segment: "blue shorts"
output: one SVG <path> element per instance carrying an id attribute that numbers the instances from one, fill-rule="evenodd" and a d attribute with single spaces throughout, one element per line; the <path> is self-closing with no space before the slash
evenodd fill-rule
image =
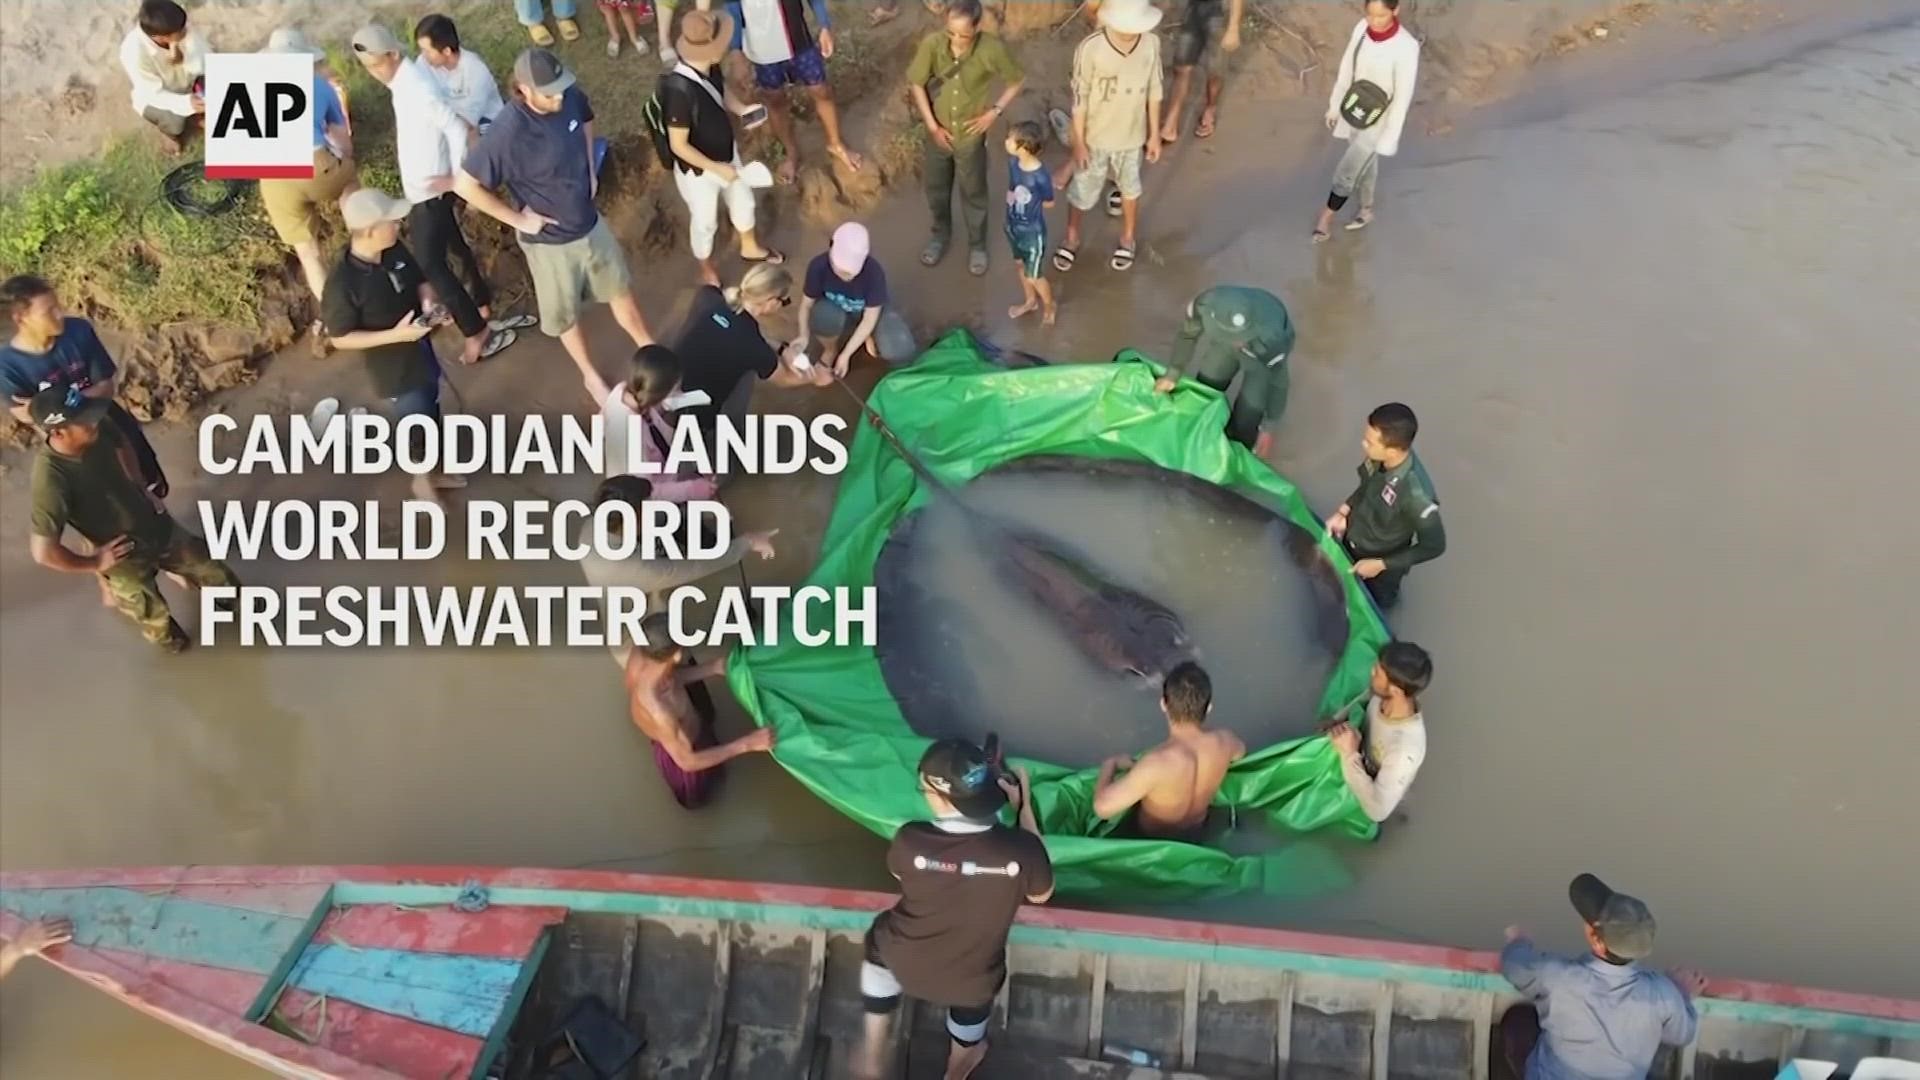
<path id="1" fill-rule="evenodd" d="M 792 59 L 771 64 L 752 64 L 756 83 L 761 90 L 774 91 L 789 85 L 799 85 L 809 87 L 824 85 L 826 81 L 826 61 L 816 46 L 811 45 L 796 53 Z"/>
<path id="2" fill-rule="evenodd" d="M 1049 239 L 1043 222 L 1036 227 L 1006 227 L 1006 234 L 1012 251 L 1021 268 L 1024 277 L 1031 280 L 1041 278 L 1044 273 L 1043 266 Z"/>

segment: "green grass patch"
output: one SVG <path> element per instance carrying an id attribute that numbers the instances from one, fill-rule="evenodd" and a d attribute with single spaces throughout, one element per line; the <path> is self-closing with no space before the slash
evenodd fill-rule
<path id="1" fill-rule="evenodd" d="M 52 280 L 70 301 L 109 321 L 134 328 L 190 319 L 257 325 L 256 299 L 263 276 L 284 274 L 287 256 L 271 233 L 254 191 L 223 216 L 203 218 L 184 215 L 162 199 L 162 179 L 175 164 L 146 139 L 131 136 L 110 146 L 98 157 L 52 169 L 0 196 L 0 275 L 35 273 Z"/>

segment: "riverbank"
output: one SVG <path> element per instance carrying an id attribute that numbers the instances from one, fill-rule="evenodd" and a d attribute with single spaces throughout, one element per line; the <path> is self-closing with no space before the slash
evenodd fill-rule
<path id="1" fill-rule="evenodd" d="M 212 220 L 183 217 L 158 200 L 159 178 L 173 163 L 125 103 L 126 85 L 115 56 L 126 14 L 118 0 L 19 0 L 0 9 L 0 65 L 8 74 L 0 102 L 0 142 L 28 149 L 0 165 L 0 275 L 34 271 L 56 281 L 68 306 L 95 319 L 121 365 L 121 397 L 141 419 L 184 420 L 211 395 L 253 381 L 271 356 L 300 342 L 315 307 L 250 191 L 235 212 Z M 1811 17 L 1785 0 L 1714 0 L 1674 5 L 1596 0 L 1537 5 L 1518 16 L 1507 3 L 1460 1 L 1408 7 L 1408 23 L 1426 45 L 1415 114 L 1418 131 L 1444 135 L 1475 108 L 1510 95 L 1517 80 L 1583 52 L 1604 50 L 1626 62 L 1637 50 L 1697 44 Z M 890 195 L 911 203 L 919 176 L 922 136 L 897 85 L 917 40 L 936 23 L 911 3 L 895 23 L 871 29 L 860 4 L 838 3 L 834 84 L 850 141 L 874 163 L 857 175 L 830 161 L 802 105 L 799 132 L 805 163 L 798 184 L 762 197 L 762 233 L 777 241 L 875 211 Z M 594 99 L 612 149 L 601 202 L 642 278 L 688 281 L 684 209 L 657 164 L 638 117 L 659 67 L 653 58 L 605 57 L 600 27 L 589 11 L 582 41 L 561 48 Z M 1348 3 L 1250 3 L 1245 47 L 1239 55 L 1221 137 L 1191 152 L 1235 169 L 1255 150 L 1269 159 L 1318 142 L 1315 126 L 1285 133 L 1280 147 L 1247 131 L 1256 109 L 1316 102 L 1325 96 L 1353 17 Z M 364 182 L 398 193 L 387 95 L 340 45 L 368 17 L 388 21 L 406 39 L 418 5 L 370 0 L 294 9 L 264 0 L 219 0 L 194 7 L 195 23 L 217 48 L 254 49 L 281 21 L 296 17 L 347 79 Z M 1013 116 L 1038 118 L 1063 105 L 1071 50 L 1086 26 L 1066 0 L 1030 0 L 1010 8 L 1007 31 L 1030 78 Z M 526 38 L 506 5 L 465 0 L 450 5 L 468 45 L 503 76 Z M 463 210 L 468 233 L 502 295 L 526 296 L 525 266 L 504 226 Z M 765 131 L 745 142 L 745 155 L 777 162 L 783 151 Z M 0 443 L 20 444 L 29 433 L 0 417 Z M 948 322 L 971 312 L 922 309 L 921 315 Z"/>

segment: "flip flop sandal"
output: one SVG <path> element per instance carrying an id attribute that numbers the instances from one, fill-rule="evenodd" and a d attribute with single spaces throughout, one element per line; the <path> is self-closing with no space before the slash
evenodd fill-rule
<path id="1" fill-rule="evenodd" d="M 606 52 L 609 58 L 616 58 L 620 55 L 621 49 L 621 40 L 617 38 L 610 38 L 606 46 Z"/>
<path id="2" fill-rule="evenodd" d="M 943 258 L 949 241 L 935 237 L 924 247 L 919 259 L 923 265 L 929 267 L 937 265 Z"/>
<path id="3" fill-rule="evenodd" d="M 527 27 L 529 35 L 534 44 L 541 47 L 551 47 L 554 43 L 553 35 L 544 24 L 535 24 Z"/>
<path id="4" fill-rule="evenodd" d="M 538 323 L 538 317 L 530 314 L 520 314 L 491 319 L 488 324 L 489 329 L 496 331 L 515 330 L 531 327 Z"/>
<path id="5" fill-rule="evenodd" d="M 1063 246 L 1057 248 L 1052 260 L 1054 268 L 1061 273 L 1069 273 L 1074 267 L 1077 256 L 1077 252 L 1073 249 Z"/>
<path id="6" fill-rule="evenodd" d="M 742 256 L 742 261 L 749 265 L 759 264 L 763 263 L 774 266 L 784 265 L 785 257 L 783 253 L 768 246 L 765 254 L 759 257 L 748 257 Z"/>
<path id="7" fill-rule="evenodd" d="M 478 359 L 484 361 L 512 346 L 517 340 L 517 331 L 510 329 L 493 331 L 484 344 Z"/>
<path id="8" fill-rule="evenodd" d="M 1330 232 L 1316 228 L 1312 234 L 1312 242 L 1315 244 L 1323 244 L 1330 240 Z"/>
<path id="9" fill-rule="evenodd" d="M 1106 203 L 1106 211 L 1109 217 L 1120 217 L 1123 213 L 1123 198 L 1119 190 L 1115 189 L 1109 193 Z"/>
<path id="10" fill-rule="evenodd" d="M 1110 260 L 1110 268 L 1115 271 L 1122 272 L 1129 270 L 1135 262 L 1135 253 L 1133 249 L 1125 245 L 1119 245 L 1115 250 Z"/>
<path id="11" fill-rule="evenodd" d="M 1358 231 L 1364 229 L 1371 224 L 1372 218 L 1371 214 L 1362 214 L 1352 221 L 1347 223 L 1343 228 L 1347 231 Z"/>
<path id="12" fill-rule="evenodd" d="M 1217 121 L 1214 123 L 1209 123 L 1202 119 L 1196 126 L 1194 133 L 1195 138 L 1201 140 L 1208 139 L 1215 133 L 1217 126 Z"/>

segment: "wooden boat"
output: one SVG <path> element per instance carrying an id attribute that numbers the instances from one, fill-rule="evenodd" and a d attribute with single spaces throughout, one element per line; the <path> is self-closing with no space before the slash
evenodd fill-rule
<path id="1" fill-rule="evenodd" d="M 74 921 L 75 940 L 46 954 L 49 961 L 196 1037 L 285 1077 L 433 1077 L 587 1078 L 607 1076 L 710 1080 L 841 1077 L 863 1021 L 857 987 L 862 931 L 891 897 L 875 893 L 612 873 L 427 867 L 179 868 L 0 874 L 0 933 L 11 936 L 25 919 L 59 914 Z M 1489 953 L 1042 907 L 1025 910 L 1012 938 L 1009 981 L 996 1006 L 992 1050 L 979 1078 L 1407 1078 L 1488 1076 L 1499 1013 L 1514 999 Z M 1659 1077 L 1774 1077 L 1785 1059 L 1815 1058 L 1851 1066 L 1865 1057 L 1920 1058 L 1920 1002 L 1730 980 L 1715 980 L 1699 1004 L 1703 1022 L 1697 1043 L 1662 1057 Z M 896 1041 L 896 1076 L 937 1077 L 946 1046 L 939 1010 L 912 1007 Z M 1104 1062 L 1110 1052 L 1154 1065 Z"/>

